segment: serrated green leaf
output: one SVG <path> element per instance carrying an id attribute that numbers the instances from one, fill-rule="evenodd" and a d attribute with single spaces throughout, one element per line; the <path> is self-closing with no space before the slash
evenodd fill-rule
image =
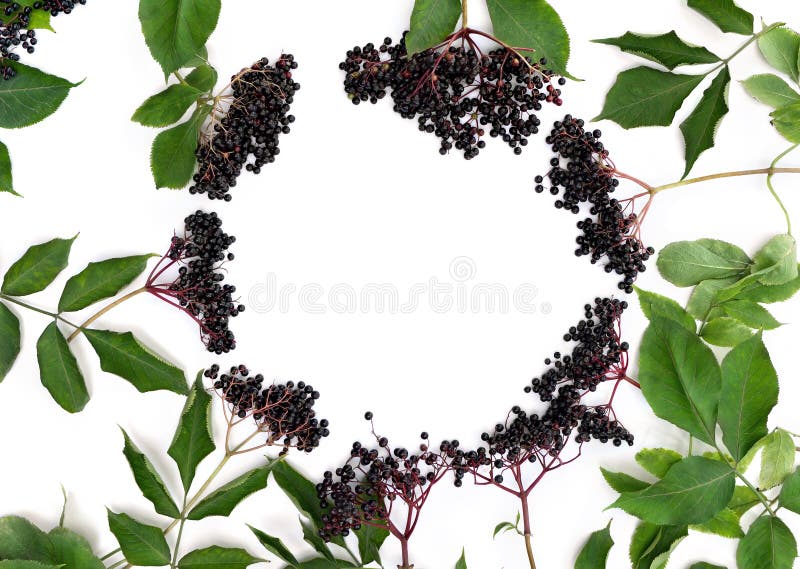
<path id="1" fill-rule="evenodd" d="M 248 526 L 261 544 L 269 551 L 291 567 L 296 568 L 299 564 L 298 560 L 279 538 L 270 535 L 258 529 L 248 525 Z"/>
<path id="2" fill-rule="evenodd" d="M 145 346 L 130 332 L 120 333 L 105 330 L 86 329 L 82 331 L 99 357 L 102 370 L 128 380 L 140 393 L 159 390 L 168 390 L 183 395 L 188 393 L 185 376 L 181 370 L 161 357 Z"/>
<path id="3" fill-rule="evenodd" d="M 793 473 L 786 478 L 784 480 L 779 497 L 780 506 L 793 512 L 800 513 L 800 469 L 796 469 Z"/>
<path id="4" fill-rule="evenodd" d="M 134 113 L 131 120 L 148 127 L 165 127 L 178 122 L 204 92 L 191 86 L 180 83 L 171 85 L 159 93 L 148 98 Z"/>
<path id="5" fill-rule="evenodd" d="M 722 304 L 721 307 L 726 314 L 751 328 L 758 329 L 771 330 L 780 327 L 781 323 L 776 320 L 770 312 L 755 302 L 747 300 L 733 299 Z"/>
<path id="6" fill-rule="evenodd" d="M 180 569 L 244 569 L 250 565 L 260 562 L 261 560 L 252 556 L 246 550 L 235 548 L 225 548 L 217 546 L 213 546 L 207 548 L 193 551 L 182 558 L 176 566 Z"/>
<path id="7" fill-rule="evenodd" d="M 199 520 L 211 516 L 229 516 L 236 506 L 249 496 L 261 490 L 266 488 L 271 466 L 255 468 L 219 488 L 198 503 L 189 513 L 187 517 L 191 520 Z"/>
<path id="8" fill-rule="evenodd" d="M 44 10 L 34 10 L 30 15 L 29 23 L 27 29 L 31 30 L 44 29 L 50 31 L 55 31 L 51 24 L 51 13 Z"/>
<path id="9" fill-rule="evenodd" d="M 786 283 L 779 285 L 766 285 L 756 282 L 751 283 L 736 293 L 735 298 L 761 303 L 772 303 L 785 301 L 793 297 L 800 289 L 800 275 L 798 277 Z"/>
<path id="10" fill-rule="evenodd" d="M 355 532 L 357 536 L 360 556 L 363 565 L 375 562 L 382 566 L 380 554 L 380 550 L 383 544 L 390 534 L 389 529 L 376 527 L 372 525 L 362 525 L 361 529 Z"/>
<path id="11" fill-rule="evenodd" d="M 8 559 L 0 561 L 0 569 L 64 569 L 61 566 L 42 563 L 37 561 L 21 560 L 9 560 Z"/>
<path id="12" fill-rule="evenodd" d="M 467 569 L 467 564 L 465 554 L 465 549 L 462 548 L 462 553 L 460 557 L 455 566 L 455 569 Z"/>
<path id="13" fill-rule="evenodd" d="M 619 472 L 614 472 L 601 468 L 601 472 L 608 485 L 614 490 L 620 493 L 629 492 L 634 492 L 642 490 L 651 486 L 648 482 L 642 481 L 625 473 Z"/>
<path id="14" fill-rule="evenodd" d="M 668 550 L 663 552 L 655 557 L 649 569 L 665 569 L 668 563 L 671 556 L 680 543 L 682 542 L 684 538 L 679 538 L 673 542 Z"/>
<path id="15" fill-rule="evenodd" d="M 672 466 L 678 462 L 683 458 L 681 454 L 671 449 L 659 448 L 647 448 L 638 452 L 635 457 L 636 462 L 645 470 L 649 473 L 658 478 L 663 478 Z"/>
<path id="16" fill-rule="evenodd" d="M 666 126 L 672 123 L 676 113 L 686 98 L 702 81 L 703 75 L 687 75 L 661 71 L 647 67 L 637 67 L 620 73 L 607 95 L 603 109 L 594 121 L 609 119 L 627 129 L 645 126 Z"/>
<path id="17" fill-rule="evenodd" d="M 792 569 L 797 553 L 797 546 L 796 541 L 791 531 L 780 519 L 770 516 L 762 516 L 752 524 L 745 537 L 740 540 L 736 553 L 737 565 L 738 569 Z"/>
<path id="18" fill-rule="evenodd" d="M 689 44 L 680 38 L 674 30 L 667 33 L 658 35 L 647 35 L 628 32 L 618 37 L 592 40 L 595 42 L 619 47 L 622 51 L 633 54 L 658 63 L 671 70 L 681 65 L 702 64 L 714 63 L 720 61 L 719 57 L 704 47 Z"/>
<path id="19" fill-rule="evenodd" d="M 679 287 L 694 286 L 705 280 L 743 276 L 748 271 L 751 261 L 747 254 L 740 248 L 734 245 L 723 241 L 712 239 L 700 239 L 695 241 L 680 241 L 671 243 L 662 249 L 658 256 L 657 263 L 658 270 L 665 279 Z"/>
<path id="20" fill-rule="evenodd" d="M 30 247 L 22 257 L 11 266 L 5 275 L 0 292 L 12 296 L 26 296 L 43 290 L 49 286 L 67 265 L 72 245 L 77 235 L 71 239 L 56 239 Z"/>
<path id="21" fill-rule="evenodd" d="M 6 305 L 0 302 L 0 337 L 4 338 L 0 346 L 0 381 L 1 383 L 12 367 L 20 352 L 21 346 L 21 335 L 19 319 L 16 316 Z"/>
<path id="22" fill-rule="evenodd" d="M 770 239 L 755 255 L 753 259 L 753 265 L 751 270 L 754 276 L 758 274 L 758 281 L 766 285 L 778 285 L 787 283 L 798 277 L 797 250 L 796 240 L 790 235 L 786 234 L 780 234 Z"/>
<path id="23" fill-rule="evenodd" d="M 690 332 L 674 321 L 655 317 L 646 330 L 641 344 L 639 381 L 644 395 L 656 415 L 687 431 L 702 441 L 713 444 L 721 382 L 720 368 L 714 354 L 695 334 Z"/>
<path id="24" fill-rule="evenodd" d="M 736 486 L 733 496 L 727 508 L 735 512 L 740 517 L 743 515 L 753 507 L 761 503 L 755 492 L 746 486 Z"/>
<path id="25" fill-rule="evenodd" d="M 51 544 L 53 562 L 65 569 L 105 569 L 104 563 L 93 553 L 90 545 L 86 539 L 78 534 L 62 527 L 58 527 L 49 532 L 48 537 Z"/>
<path id="26" fill-rule="evenodd" d="M 162 66 L 165 76 L 183 67 L 203 49 L 209 37 L 216 27 L 221 7 L 221 0 L 139 0 L 139 17 L 146 42 L 154 59 Z"/>
<path id="27" fill-rule="evenodd" d="M 56 76 L 47 74 L 36 68 L 18 63 L 10 63 L 16 74 L 12 81 L 0 81 L 0 128 L 12 129 L 25 127 L 39 122 L 51 115 L 60 107 L 72 88 L 78 85 Z"/>
<path id="28" fill-rule="evenodd" d="M 788 74 L 796 83 L 798 80 L 798 54 L 800 51 L 800 34 L 786 27 L 779 27 L 768 32 L 760 36 L 758 40 L 758 46 L 763 56 L 772 67 L 779 71 Z"/>
<path id="29" fill-rule="evenodd" d="M 781 136 L 793 143 L 800 143 L 800 102 L 795 102 L 780 107 L 771 113 L 772 123 Z"/>
<path id="30" fill-rule="evenodd" d="M 412 13 L 409 31 L 405 38 L 409 56 L 433 47 L 445 40 L 453 31 L 461 15 L 461 0 L 416 0 Z"/>
<path id="31" fill-rule="evenodd" d="M 733 348 L 725 357 L 722 363 L 722 388 L 719 407 L 718 421 L 723 433 L 723 441 L 733 457 L 737 462 L 744 457 L 751 448 L 768 433 L 767 420 L 772 408 L 777 404 L 779 391 L 778 378 L 760 334 L 757 335 Z"/>
<path id="32" fill-rule="evenodd" d="M 101 300 L 113 297 L 137 278 L 145 270 L 148 259 L 153 255 L 140 255 L 108 259 L 103 261 L 90 263 L 85 269 L 68 280 L 60 297 L 58 307 L 59 313 L 79 311 Z"/>
<path id="33" fill-rule="evenodd" d="M 486 0 L 493 26 L 494 36 L 511 47 L 533 49 L 533 59 L 546 58 L 548 68 L 560 75 L 572 78 L 567 69 L 568 60 L 570 55 L 570 43 L 569 36 L 559 15 L 546 0 Z"/>
<path id="34" fill-rule="evenodd" d="M 130 467 L 136 483 L 145 498 L 152 502 L 157 513 L 176 519 L 180 517 L 180 511 L 171 496 L 162 478 L 152 463 L 147 457 L 134 443 L 123 429 L 124 443 L 123 453 Z"/>
<path id="35" fill-rule="evenodd" d="M 688 6 L 697 11 L 716 25 L 724 32 L 735 33 L 743 35 L 751 35 L 753 32 L 754 18 L 752 14 L 742 9 L 731 0 L 689 0 Z"/>
<path id="36" fill-rule="evenodd" d="M 21 559 L 48 563 L 52 561 L 52 546 L 46 534 L 28 520 L 18 516 L 7 516 L 0 518 L 0 559 Z"/>
<path id="37" fill-rule="evenodd" d="M 192 117 L 185 122 L 159 133 L 154 140 L 151 152 L 151 167 L 157 188 L 165 188 L 180 189 L 184 187 L 190 182 L 196 166 L 196 152 L 199 134 L 205 119 L 211 111 L 209 106 L 203 105 L 194 112 Z"/>
<path id="38" fill-rule="evenodd" d="M 791 474 L 794 468 L 796 449 L 794 442 L 790 434 L 784 430 L 778 429 L 760 441 L 755 448 L 763 447 L 759 477 L 759 489 L 768 490 L 783 483 L 784 479 Z"/>
<path id="39" fill-rule="evenodd" d="M 687 176 L 702 153 L 714 146 L 717 128 L 729 109 L 727 102 L 730 83 L 730 73 L 727 64 L 717 75 L 709 86 L 704 92 L 701 100 L 689 116 L 681 123 L 680 129 L 684 137 L 686 166 L 683 176 Z"/>
<path id="40" fill-rule="evenodd" d="M 197 66 L 185 79 L 186 83 L 202 92 L 209 92 L 215 87 L 218 77 L 216 70 L 211 65 L 203 63 Z"/>
<path id="41" fill-rule="evenodd" d="M 717 513 L 726 507 L 732 497 L 735 483 L 735 476 L 733 470 L 724 464 L 702 457 L 690 456 L 675 464 L 663 479 L 642 491 L 622 494 L 610 507 L 619 508 L 648 522 L 660 525 L 700 524 L 709 520 Z"/>
<path id="42" fill-rule="evenodd" d="M 640 305 L 645 316 L 650 319 L 656 316 L 674 320 L 691 332 L 696 332 L 696 325 L 693 317 L 683 309 L 678 303 L 671 299 L 661 295 L 637 288 L 636 290 Z"/>
<path id="43" fill-rule="evenodd" d="M 197 467 L 201 461 L 215 450 L 216 446 L 214 442 L 211 427 L 211 397 L 206 391 L 203 385 L 202 371 L 197 376 L 196 380 L 189 393 L 171 444 L 168 450 L 168 454 L 175 462 L 179 469 L 184 489 L 188 492 L 195 475 Z"/>
<path id="44" fill-rule="evenodd" d="M 70 413 L 77 413 L 84 409 L 90 398 L 84 379 L 75 357 L 72 353 L 66 339 L 63 335 L 54 321 L 47 326 L 37 342 L 37 357 L 40 373 L 41 382 L 56 402 L 65 410 Z"/>
<path id="45" fill-rule="evenodd" d="M 800 94 L 798 93 L 781 78 L 773 74 L 758 74 L 750 77 L 742 82 L 745 89 L 751 96 L 760 102 L 774 108 L 778 108 L 796 102 L 800 102 Z"/>
<path id="46" fill-rule="evenodd" d="M 737 513 L 730 509 L 726 508 L 717 513 L 712 519 L 707 522 L 690 526 L 691 529 L 704 533 L 715 535 L 731 539 L 738 539 L 744 536 L 740 523 L 740 517 Z"/>
<path id="47" fill-rule="evenodd" d="M 9 152 L 7 146 L 0 141 L 0 192 L 6 192 L 18 196 L 20 195 L 13 190 L 12 165 Z"/>
<path id="48" fill-rule="evenodd" d="M 688 535 L 688 528 L 684 526 L 660 526 L 642 521 L 633 533 L 629 553 L 633 569 L 650 569 L 652 564 L 657 557 L 671 548 L 672 544 Z"/>
<path id="49" fill-rule="evenodd" d="M 183 65 L 188 68 L 195 68 L 203 65 L 208 63 L 209 58 L 207 49 L 205 45 Z"/>
<path id="50" fill-rule="evenodd" d="M 750 328 L 732 318 L 723 316 L 711 319 L 703 328 L 701 332 L 701 337 L 710 344 L 723 347 L 732 347 L 751 338 L 753 334 Z"/>
<path id="51" fill-rule="evenodd" d="M 704 280 L 697 284 L 693 290 L 686 307 L 687 312 L 698 320 L 704 321 L 708 319 L 711 311 L 717 304 L 717 295 L 719 291 L 737 282 L 739 280 L 735 277 L 723 279 L 712 279 Z"/>
<path id="52" fill-rule="evenodd" d="M 108 510 L 108 520 L 109 528 L 116 538 L 125 558 L 130 564 L 140 566 L 160 566 L 167 565 L 170 561 L 170 549 L 167 543 L 162 530 L 157 527 L 144 524 L 123 513 L 118 513 Z"/>
<path id="53" fill-rule="evenodd" d="M 316 552 L 321 554 L 327 560 L 335 562 L 336 559 L 330 549 L 325 542 L 320 536 L 318 531 L 312 522 L 306 520 L 303 516 L 299 516 L 299 520 L 303 533 L 303 538 Z M 364 525 L 357 533 L 359 536 L 359 546 L 361 543 L 361 535 L 366 528 L 370 528 L 371 526 Z M 369 562 L 363 561 L 364 557 L 362 553 L 362 564 L 365 565 Z"/>
<path id="54" fill-rule="evenodd" d="M 609 553 L 614 544 L 613 540 L 610 533 L 610 524 L 603 529 L 593 532 L 579 553 L 573 569 L 605 569 L 607 566 L 607 561 Z"/>

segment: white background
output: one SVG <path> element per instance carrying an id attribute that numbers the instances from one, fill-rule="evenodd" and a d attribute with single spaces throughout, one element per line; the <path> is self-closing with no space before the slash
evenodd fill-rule
<path id="1" fill-rule="evenodd" d="M 208 49 L 223 79 L 264 55 L 274 59 L 282 50 L 296 54 L 299 62 L 294 132 L 282 139 L 280 159 L 257 176 L 243 174 L 231 204 L 212 203 L 184 192 L 156 191 L 148 169 L 149 146 L 156 132 L 128 121 L 136 106 L 163 87 L 160 70 L 145 48 L 136 17 L 136 2 L 90 2 L 70 16 L 57 18 L 58 35 L 42 33 L 38 52 L 26 61 L 75 81 L 86 78 L 54 116 L 34 127 L 1 134 L 12 153 L 16 187 L 26 198 L 1 197 L 0 267 L 5 268 L 31 244 L 78 233 L 69 269 L 45 292 L 29 299 L 41 307 L 54 307 L 65 280 L 92 260 L 163 250 L 187 212 L 215 207 L 237 240 L 229 281 L 238 285 L 244 299 L 273 272 L 279 283 L 364 286 L 369 283 L 393 283 L 401 291 L 433 277 L 450 283 L 449 263 L 459 255 L 473 259 L 478 274 L 468 283 L 534 284 L 538 289 L 535 314 L 437 313 L 424 306 L 411 314 L 306 314 L 294 303 L 288 313 L 248 311 L 234 325 L 241 346 L 230 357 L 216 358 L 204 352 L 191 321 L 152 298 L 141 296 L 101 320 L 101 327 L 132 331 L 193 374 L 216 360 L 226 366 L 242 362 L 272 378 L 309 380 L 323 393 L 318 410 L 332 420 L 332 436 L 312 455 L 295 461 L 313 477 L 343 460 L 353 439 L 369 437 L 362 412 L 373 409 L 378 429 L 398 444 L 412 445 L 423 428 L 435 437 L 473 440 L 515 404 L 529 404 L 521 388 L 544 368 L 541 360 L 562 347 L 561 334 L 581 317 L 581 306 L 595 296 L 615 293 L 615 280 L 573 253 L 576 218 L 553 209 L 551 196 L 533 193 L 533 176 L 546 170 L 550 154 L 540 135 L 520 158 L 493 141 L 477 160 L 438 156 L 436 139 L 393 113 L 389 105 L 352 107 L 342 91 L 338 64 L 349 47 L 403 32 L 412 1 L 227 1 Z M 123 380 L 103 373 L 85 339 L 75 346 L 94 398 L 83 413 L 71 416 L 58 408 L 38 381 L 34 342 L 48 321 L 35 314 L 18 312 L 24 324 L 23 354 L 0 388 L 1 511 L 27 515 L 48 528 L 58 521 L 62 483 L 69 493 L 68 525 L 87 534 L 101 554 L 116 547 L 105 525 L 105 506 L 162 524 L 136 489 L 123 456 L 119 424 L 128 430 L 175 488 L 180 484 L 166 452 L 183 399 L 167 393 L 141 395 Z M 589 444 L 581 461 L 545 479 L 533 497 L 534 545 L 541 568 L 568 568 L 588 534 L 614 518 L 611 567 L 626 567 L 626 546 L 634 522 L 621 511 L 602 511 L 614 498 L 599 475 L 598 466 L 634 471 L 633 454 L 643 446 L 686 446 L 687 441 L 673 427 L 650 416 L 640 393 L 624 388 L 616 408 L 637 438 L 632 450 Z M 565 87 L 565 106 L 542 114 L 546 126 L 566 111 L 588 119 L 597 114 L 616 73 L 640 62 L 589 39 L 619 35 L 627 30 L 656 33 L 677 29 L 683 38 L 727 56 L 744 38 L 723 34 L 678 0 L 556 3 L 573 37 L 572 73 L 586 80 Z M 645 229 L 646 242 L 658 248 L 674 240 L 713 237 L 734 241 L 752 253 L 770 236 L 784 230 L 782 217 L 760 177 L 717 182 L 669 191 L 658 196 Z M 445 484 L 432 496 L 411 547 L 418 569 L 451 568 L 465 544 L 470 567 L 517 569 L 526 565 L 522 540 L 510 535 L 491 540 L 494 524 L 514 517 L 519 506 L 497 490 L 467 487 L 459 491 Z M 717 147 L 698 160 L 694 175 L 764 166 L 787 145 L 769 127 L 767 109 L 750 100 L 737 81 L 768 69 L 753 47 L 733 62 L 730 113 L 719 129 Z M 190 524 L 184 546 L 243 545 L 256 555 L 265 554 L 243 524 L 248 523 L 280 536 L 294 548 L 303 548 L 295 512 L 275 485 L 240 507 L 231 518 Z M 656 184 L 674 181 L 683 172 L 682 147 L 677 127 L 627 131 L 603 122 L 604 139 L 620 169 Z M 776 317 L 787 325 L 765 337 L 782 380 L 782 399 L 773 423 L 797 431 L 797 328 L 800 312 L 797 303 L 774 306 Z M 731 541 L 693 534 L 682 544 L 669 567 L 679 568 L 701 559 L 734 566 Z M 791 1 L 741 1 L 768 22 L 781 20 L 800 28 L 800 8 Z M 662 281 L 652 266 L 638 284 L 683 300 L 687 294 Z M 800 212 L 798 182 L 785 175 L 775 180 L 791 212 Z M 625 318 L 625 334 L 635 350 L 645 323 L 636 307 Z M 222 479 L 229 479 L 260 461 L 254 454 L 233 463 Z M 486 27 L 485 6 L 472 0 L 472 24 Z M 388 567 L 399 561 L 394 543 L 384 551 Z M 210 459 L 197 478 L 213 467 Z"/>

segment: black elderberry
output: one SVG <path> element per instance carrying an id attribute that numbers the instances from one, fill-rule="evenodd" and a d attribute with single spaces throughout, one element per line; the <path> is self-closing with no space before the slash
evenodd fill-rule
<path id="1" fill-rule="evenodd" d="M 289 113 L 295 96 L 300 86 L 293 78 L 293 70 L 299 67 L 292 54 L 284 54 L 272 67 L 265 57 L 232 78 L 230 85 L 231 90 L 229 107 L 220 118 L 215 117 L 211 122 L 209 135 L 201 137 L 196 150 L 198 169 L 193 178 L 194 183 L 190 188 L 191 194 L 205 194 L 210 199 L 231 200 L 230 188 L 234 187 L 243 169 L 256 174 L 260 173 L 263 166 L 273 163 L 280 152 L 279 141 L 281 135 L 289 133 L 296 118 Z"/>
<path id="2" fill-rule="evenodd" d="M 540 121 L 534 112 L 541 110 L 544 101 L 561 105 L 561 92 L 551 81 L 553 73 L 543 67 L 543 63 L 535 62 L 506 47 L 482 53 L 468 37 L 468 31 L 462 31 L 462 42 L 448 40 L 441 46 L 408 56 L 404 37 L 395 45 L 389 37 L 379 46 L 369 44 L 349 50 L 339 68 L 345 72 L 344 87 L 354 105 L 364 102 L 376 103 L 390 93 L 395 112 L 408 119 L 416 119 L 420 131 L 436 135 L 441 141 L 439 151 L 444 156 L 454 149 L 462 152 L 466 160 L 476 157 L 485 146 L 484 137 L 499 138 L 520 155 L 530 136 L 539 132 Z"/>

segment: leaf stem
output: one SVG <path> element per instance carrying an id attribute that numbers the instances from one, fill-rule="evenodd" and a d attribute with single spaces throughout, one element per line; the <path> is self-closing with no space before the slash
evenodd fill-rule
<path id="1" fill-rule="evenodd" d="M 675 188 L 712 180 L 725 178 L 736 177 L 751 175 L 767 175 L 771 176 L 775 174 L 786 173 L 796 174 L 800 173 L 800 168 L 777 168 L 773 166 L 767 168 L 744 170 L 719 173 L 693 178 L 687 179 L 672 183 L 650 188 L 650 193 L 654 195 L 662 191 Z"/>
<path id="2" fill-rule="evenodd" d="M 131 292 L 110 303 L 85 321 L 81 326 L 75 326 L 76 330 L 67 338 L 67 342 L 71 342 L 85 329 L 101 317 L 114 308 L 126 301 L 148 290 L 146 287 L 142 287 Z"/>
<path id="3" fill-rule="evenodd" d="M 766 510 L 770 515 L 770 516 L 775 517 L 776 515 L 772 508 L 770 503 L 761 491 L 757 488 L 741 473 L 734 467 L 736 466 L 731 466 L 737 478 L 738 478 L 752 491 L 753 491 L 764 506 Z"/>
<path id="4" fill-rule="evenodd" d="M 790 236 L 792 232 L 791 220 L 787 209 L 774 188 L 772 182 L 772 178 L 778 162 L 791 152 L 797 148 L 800 144 L 795 144 L 777 156 L 771 165 L 771 171 L 767 176 L 766 182 L 769 190 L 783 212 L 787 225 L 787 232 Z"/>
<path id="5" fill-rule="evenodd" d="M 748 47 L 752 43 L 758 40 L 760 37 L 776 28 L 783 26 L 786 23 L 778 22 L 766 27 L 758 33 L 755 33 L 745 42 L 730 55 L 722 60 L 721 63 L 704 74 L 708 75 L 712 73 L 726 65 Z"/>
<path id="6" fill-rule="evenodd" d="M 170 565 L 171 569 L 176 569 L 179 554 L 179 550 L 185 525 L 186 519 L 186 500 L 187 496 L 184 493 L 184 505 L 182 514 L 180 519 L 179 526 L 178 534 L 174 548 L 172 561 Z"/>
<path id="7" fill-rule="evenodd" d="M 116 554 L 121 552 L 121 548 L 117 548 L 117 549 L 108 553 L 102 557 L 101 556 L 101 561 L 104 561 Z"/>
<path id="8" fill-rule="evenodd" d="M 62 317 L 58 314 L 47 311 L 33 306 L 10 296 L 0 293 L 0 299 L 5 300 L 16 305 L 52 318 L 60 321 L 72 327 L 73 328 L 80 329 L 80 327 Z"/>
<path id="9" fill-rule="evenodd" d="M 526 546 L 526 549 L 530 566 L 531 569 L 536 569 L 536 565 L 533 553 L 531 541 L 531 535 L 527 532 L 524 537 Z"/>
<path id="10" fill-rule="evenodd" d="M 462 14 L 462 30 L 466 30 L 468 27 L 468 0 L 461 0 Z"/>

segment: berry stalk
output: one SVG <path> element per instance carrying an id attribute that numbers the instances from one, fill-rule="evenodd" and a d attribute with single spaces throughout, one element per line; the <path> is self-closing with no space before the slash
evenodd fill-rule
<path id="1" fill-rule="evenodd" d="M 97 320 L 116 307 L 142 293 L 147 291 L 147 287 L 142 287 L 131 292 L 115 300 L 90 317 L 79 326 L 75 327 L 76 329 L 67 339 L 68 343 L 72 341 L 87 328 Z"/>

